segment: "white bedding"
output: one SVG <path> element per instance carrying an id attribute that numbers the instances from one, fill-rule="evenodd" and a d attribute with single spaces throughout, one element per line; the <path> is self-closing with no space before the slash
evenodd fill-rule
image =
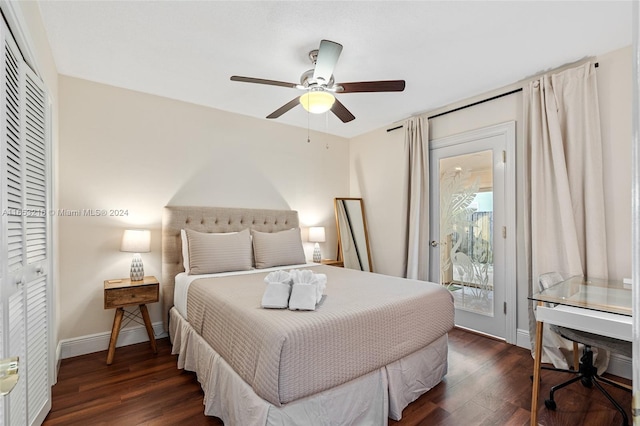
<path id="1" fill-rule="evenodd" d="M 282 266 L 260 269 L 254 269 L 243 271 L 226 272 L 222 273 L 195 275 L 190 275 L 185 272 L 182 272 L 175 276 L 174 300 L 174 304 L 176 308 L 183 317 L 187 319 L 187 301 L 188 289 L 192 282 L 198 279 L 205 278 L 219 277 L 260 273 L 284 269 L 306 268 L 320 266 L 316 263 L 303 264 Z"/>
<path id="2" fill-rule="evenodd" d="M 387 417 L 399 421 L 405 407 L 440 382 L 447 372 L 447 334 L 428 346 L 402 359 L 345 384 L 279 407 L 273 405 L 256 395 L 253 390 L 204 340 L 174 308 L 171 312 L 170 333 L 173 344 L 172 354 L 178 354 L 178 368 L 196 372 L 204 393 L 204 415 L 220 417 L 226 424 L 249 426 L 294 426 L 302 424 L 335 425 L 341 424 L 364 425 L 387 425 Z"/>

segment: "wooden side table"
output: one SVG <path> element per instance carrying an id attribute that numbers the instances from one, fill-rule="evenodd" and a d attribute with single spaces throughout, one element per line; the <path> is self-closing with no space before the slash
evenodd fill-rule
<path id="1" fill-rule="evenodd" d="M 343 267 L 343 261 L 336 260 L 332 259 L 322 259 L 321 262 L 321 264 L 326 265 L 339 267 Z"/>
<path id="2" fill-rule="evenodd" d="M 140 281 L 132 281 L 129 279 L 104 280 L 104 309 L 116 309 L 109 345 L 107 360 L 107 365 L 111 365 L 114 358 L 116 345 L 123 318 L 125 314 L 124 307 L 129 306 L 138 305 L 150 342 L 153 352 L 157 354 L 157 348 L 154 334 L 146 304 L 149 303 L 154 303 L 159 301 L 159 282 L 154 276 L 146 276 Z M 134 315 L 129 319 L 135 319 Z"/>

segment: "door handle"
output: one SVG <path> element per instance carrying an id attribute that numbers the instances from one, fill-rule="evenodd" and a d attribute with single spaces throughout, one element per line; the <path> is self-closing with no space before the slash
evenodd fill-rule
<path id="1" fill-rule="evenodd" d="M 0 359 L 0 397 L 9 394 L 13 390 L 17 383 L 19 378 L 18 369 L 19 357 L 11 357 L 11 358 Z"/>
<path id="2" fill-rule="evenodd" d="M 434 240 L 433 239 L 430 243 L 431 247 L 435 247 L 439 246 L 439 242 L 438 242 Z"/>

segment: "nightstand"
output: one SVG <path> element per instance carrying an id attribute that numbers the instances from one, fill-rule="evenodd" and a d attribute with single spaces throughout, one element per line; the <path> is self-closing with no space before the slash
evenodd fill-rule
<path id="1" fill-rule="evenodd" d="M 153 352 L 157 354 L 157 348 L 154 334 L 146 304 L 149 303 L 154 303 L 159 301 L 159 282 L 154 276 L 146 276 L 140 281 L 132 281 L 129 279 L 104 280 L 104 309 L 116 309 L 109 345 L 107 360 L 107 365 L 111 365 L 114 358 L 116 345 L 123 318 L 130 320 L 138 321 L 141 316 L 124 310 L 124 307 L 137 305 L 147 332 Z"/>
<path id="2" fill-rule="evenodd" d="M 326 265 L 339 267 L 343 267 L 343 261 L 341 261 L 330 259 L 322 259 L 321 262 L 321 264 Z"/>

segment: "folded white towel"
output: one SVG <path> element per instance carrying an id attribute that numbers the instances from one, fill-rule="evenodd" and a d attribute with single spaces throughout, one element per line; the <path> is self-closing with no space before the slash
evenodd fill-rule
<path id="1" fill-rule="evenodd" d="M 325 290 L 326 289 L 327 277 L 325 274 L 316 274 L 309 270 L 291 270 L 290 273 L 293 283 L 294 284 L 298 283 L 315 284 L 317 292 L 316 299 L 316 304 L 320 303 Z"/>
<path id="2" fill-rule="evenodd" d="M 262 308 L 280 309 L 287 308 L 291 291 L 291 285 L 292 281 L 291 276 L 288 272 L 280 270 L 269 273 L 264 280 L 267 285 L 262 300 Z"/>
<path id="3" fill-rule="evenodd" d="M 320 301 L 324 287 L 320 289 L 318 276 L 309 270 L 291 270 L 290 272 L 293 283 L 291 296 L 289 302 L 289 310 L 315 310 L 315 306 Z M 323 275 L 325 286 L 326 284 L 326 276 Z M 320 293 L 318 298 L 319 291 Z"/>
<path id="4" fill-rule="evenodd" d="M 269 282 L 263 295 L 261 306 L 264 308 L 277 309 L 282 309 L 288 307 L 291 289 L 291 285 L 289 283 Z"/>
<path id="5" fill-rule="evenodd" d="M 292 287 L 291 295 L 289 301 L 289 310 L 315 310 L 317 294 L 317 287 L 316 283 L 295 283 Z"/>

